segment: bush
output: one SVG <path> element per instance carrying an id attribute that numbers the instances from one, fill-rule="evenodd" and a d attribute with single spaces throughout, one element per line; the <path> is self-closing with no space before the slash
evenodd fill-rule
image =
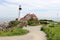
<path id="1" fill-rule="evenodd" d="M 56 26 L 55 28 L 52 24 L 50 27 L 45 27 L 47 26 L 43 27 L 42 28 L 42 29 L 47 35 L 48 40 L 60 40 L 60 25 L 59 22 Z"/>
<path id="2" fill-rule="evenodd" d="M 49 24 L 48 21 L 43 20 L 39 20 L 40 23 L 43 24 Z"/>
<path id="3" fill-rule="evenodd" d="M 41 24 L 50 24 L 45 21 L 40 21 Z"/>
<path id="4" fill-rule="evenodd" d="M 21 22 L 19 21 L 10 21 L 9 24 L 9 26 L 15 26 L 19 24 Z"/>
<path id="5" fill-rule="evenodd" d="M 0 32 L 0 36 L 11 36 L 22 35 L 26 34 L 30 31 L 20 28 L 16 28 L 11 31 L 2 31 Z"/>
<path id="6" fill-rule="evenodd" d="M 28 25 L 33 26 L 35 26 L 39 24 L 39 22 L 40 21 L 31 19 L 28 21 Z"/>
<path id="7" fill-rule="evenodd" d="M 49 25 L 49 27 L 54 27 L 54 25 Z"/>

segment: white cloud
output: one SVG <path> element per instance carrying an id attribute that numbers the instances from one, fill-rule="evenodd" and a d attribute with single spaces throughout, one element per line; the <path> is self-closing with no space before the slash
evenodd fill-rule
<path id="1" fill-rule="evenodd" d="M 52 7 L 56 6 L 60 5 L 60 0 L 4 0 L 11 3 L 11 5 L 15 5 L 13 3 L 19 4 L 15 6 L 18 6 L 20 4 L 24 6 L 24 8 L 33 9 L 41 8 L 48 7 Z M 9 3 L 8 5 L 10 5 Z M 54 5 L 55 6 L 53 6 L 53 5 Z"/>
<path id="2" fill-rule="evenodd" d="M 55 16 L 57 15 L 55 14 L 49 14 L 52 13 L 56 13 L 54 12 L 57 8 L 60 8 L 60 0 L 4 0 L 11 3 L 11 4 L 6 3 L 8 4 L 5 3 L 6 6 L 4 7 L 8 7 L 9 11 L 13 9 L 16 11 L 17 11 L 18 11 L 18 7 L 20 3 L 21 4 L 23 9 L 22 10 L 23 12 L 21 13 L 24 13 L 23 15 L 27 14 L 25 13 L 33 12 L 33 10 L 39 9 L 40 11 L 42 9 L 42 13 L 41 11 L 37 12 L 39 11 L 36 11 L 38 17 L 40 15 L 37 13 L 41 13 L 40 16 L 50 16 L 48 15 Z M 49 12 L 46 11 L 46 12 L 43 11 L 44 10 L 48 10 Z M 12 3 L 14 3 L 18 4 L 16 5 Z M 13 12 L 12 10 L 11 14 Z M 15 11 L 14 13 L 16 14 Z M 0 8 L 2 8 L 1 6 Z M 53 10 L 54 8 L 55 10 Z M 8 13 L 7 11 L 6 13 Z M 45 13 L 45 15 L 43 14 Z M 10 10 L 10 8 L 11 8 L 11 9 Z M 3 9 L 2 10 L 3 12 Z M 4 10 L 5 10 L 5 9 L 4 8 Z M 52 11 L 51 12 L 51 10 L 52 10 Z M 18 13 L 19 12 L 17 12 L 17 13 Z"/>
<path id="3" fill-rule="evenodd" d="M 36 9 L 40 8 L 41 9 L 47 7 L 52 7 L 59 6 L 60 4 L 60 0 L 18 0 L 19 4 L 23 5 L 24 8 L 27 8 L 31 10 L 32 9 Z"/>
<path id="4" fill-rule="evenodd" d="M 18 3 L 18 0 L 5 0 L 5 1 L 14 3 Z"/>

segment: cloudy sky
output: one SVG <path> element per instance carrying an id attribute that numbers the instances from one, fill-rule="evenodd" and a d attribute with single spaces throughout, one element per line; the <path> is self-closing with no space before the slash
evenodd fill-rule
<path id="1" fill-rule="evenodd" d="M 0 17 L 8 17 L 6 18 L 11 17 L 16 17 L 14 18 L 18 17 L 19 10 L 18 9 L 20 4 L 22 6 L 21 17 L 22 17 L 28 13 L 35 13 L 38 17 L 39 18 L 45 18 L 43 17 L 49 18 L 53 18 L 57 17 L 57 12 L 58 14 L 58 18 L 60 15 L 60 0 L 0 0 Z"/>

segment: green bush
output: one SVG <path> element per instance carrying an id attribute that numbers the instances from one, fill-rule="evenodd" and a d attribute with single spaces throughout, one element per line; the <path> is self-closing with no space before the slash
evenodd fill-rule
<path id="1" fill-rule="evenodd" d="M 19 24 L 21 22 L 19 21 L 10 21 L 9 24 L 11 26 L 15 26 Z"/>
<path id="2" fill-rule="evenodd" d="M 48 21 L 44 20 L 40 20 L 38 21 L 42 24 L 49 24 Z"/>
<path id="3" fill-rule="evenodd" d="M 39 24 L 39 22 L 40 21 L 31 19 L 28 21 L 28 25 L 33 26 L 35 26 Z"/>
<path id="4" fill-rule="evenodd" d="M 0 36 L 11 36 L 22 35 L 26 34 L 30 31 L 20 28 L 16 28 L 11 31 L 0 31 Z"/>
<path id="5" fill-rule="evenodd" d="M 56 25 L 53 24 L 49 25 L 49 27 L 56 27 L 54 26 Z"/>
<path id="6" fill-rule="evenodd" d="M 47 35 L 47 39 L 50 40 L 60 40 L 60 24 L 58 23 L 55 28 L 53 25 L 49 27 L 44 26 L 43 28 L 42 26 L 42 31 L 44 31 Z"/>

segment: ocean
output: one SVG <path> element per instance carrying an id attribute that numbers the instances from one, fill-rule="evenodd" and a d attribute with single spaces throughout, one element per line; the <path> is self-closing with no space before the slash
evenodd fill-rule
<path id="1" fill-rule="evenodd" d="M 0 23 L 7 22 L 12 21 L 10 20 L 15 20 L 17 18 L 0 18 Z M 60 22 L 60 17 L 58 18 L 48 18 L 44 17 L 46 18 L 39 18 L 42 19 L 53 20 L 55 21 Z"/>
<path id="2" fill-rule="evenodd" d="M 7 22 L 12 21 L 10 20 L 15 20 L 15 18 L 0 18 L 0 23 Z"/>

